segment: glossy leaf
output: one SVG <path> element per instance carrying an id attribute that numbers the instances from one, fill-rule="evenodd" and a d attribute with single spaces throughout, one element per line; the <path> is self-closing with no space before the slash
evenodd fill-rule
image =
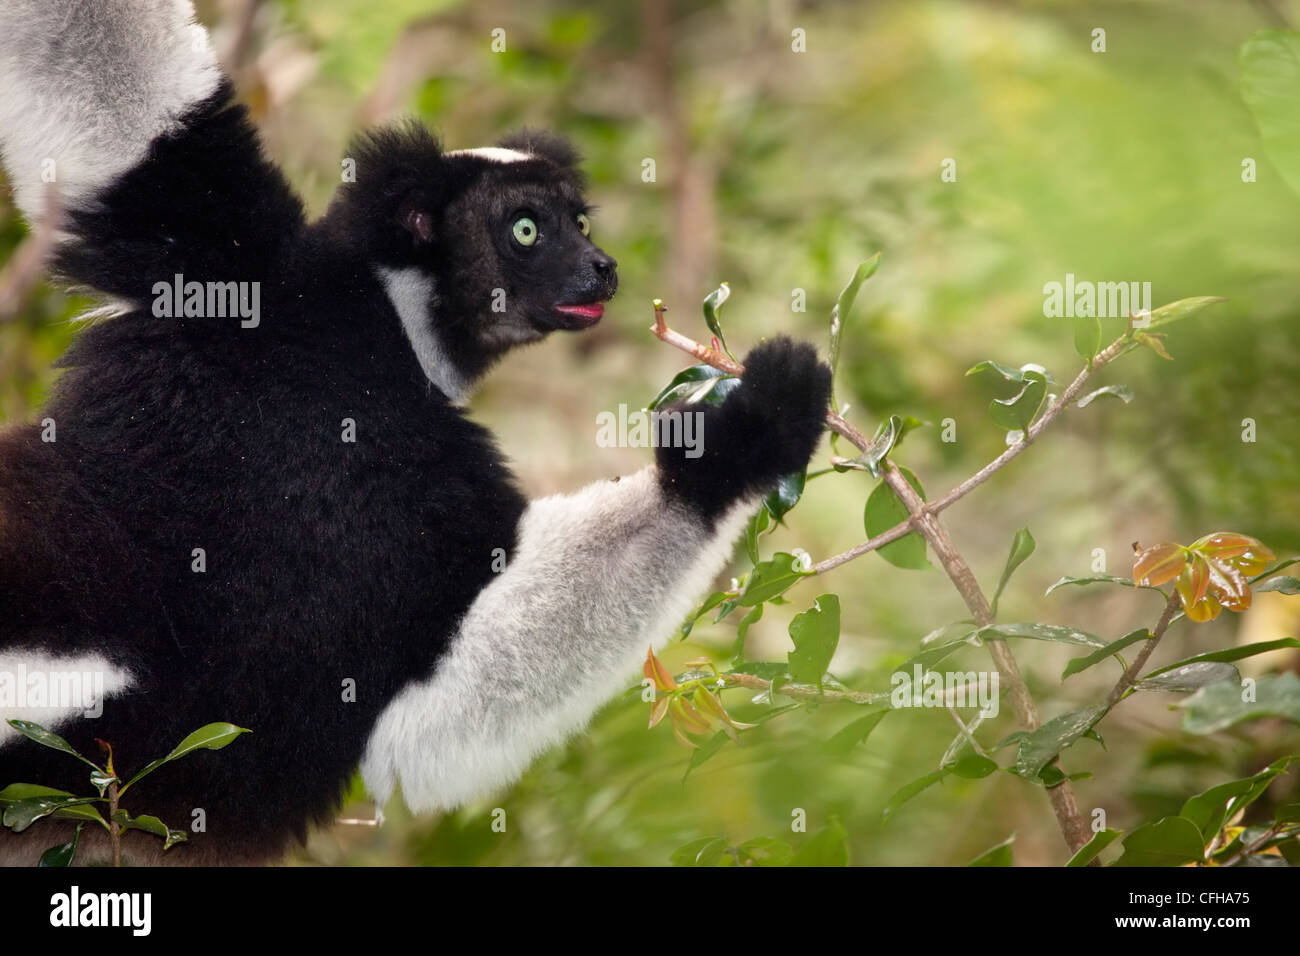
<path id="1" fill-rule="evenodd" d="M 864 742 L 880 722 L 891 711 L 887 710 L 880 710 L 865 715 L 850 722 L 833 735 L 829 740 L 824 743 L 822 749 L 829 755 L 842 758 L 847 756 L 858 744 Z"/>
<path id="2" fill-rule="evenodd" d="M 783 476 L 778 480 L 777 487 L 764 498 L 764 508 L 776 522 L 780 522 L 783 518 L 799 501 L 804 491 L 806 480 L 806 470 Z"/>
<path id="3" fill-rule="evenodd" d="M 1095 316 L 1079 316 L 1071 320 L 1073 327 L 1073 340 L 1076 353 L 1090 363 L 1100 348 L 1102 335 L 1100 320 Z"/>
<path id="4" fill-rule="evenodd" d="M 873 537 L 888 530 L 910 516 L 906 507 L 885 482 L 881 481 L 872 492 L 865 507 L 864 524 L 867 537 Z M 900 568 L 918 570 L 928 569 L 932 567 L 927 559 L 925 539 L 914 531 L 880 548 L 877 552 L 883 559 Z M 919 482 L 909 469 L 899 466 L 899 470 L 924 501 L 925 496 Z"/>
<path id="5" fill-rule="evenodd" d="M 58 811 L 71 809 L 103 801 L 97 797 L 80 798 L 69 796 L 37 796 L 11 802 L 6 805 L 0 818 L 0 823 L 17 833 L 25 830 L 33 823 Z"/>
<path id="6" fill-rule="evenodd" d="M 995 399 L 990 403 L 989 412 L 995 424 L 1008 431 L 1018 431 L 1025 432 L 1036 417 L 1046 397 L 1047 387 L 1046 379 L 1042 374 L 1030 371 L 1025 373 L 1025 380 L 1021 389 L 1012 397 L 1005 399 Z"/>
<path id="7" fill-rule="evenodd" d="M 21 734 L 31 740 L 49 748 L 63 752 L 72 756 L 96 770 L 101 770 L 99 766 L 76 751 L 65 739 L 34 722 L 18 719 L 10 719 L 6 722 Z"/>
<path id="8" fill-rule="evenodd" d="M 184 831 L 169 828 L 157 817 L 149 815 L 143 815 L 136 817 L 132 817 L 124 810 L 119 809 L 113 816 L 113 820 L 125 829 L 132 829 L 146 832 L 164 839 L 164 851 L 181 842 L 186 842 L 188 838 Z"/>
<path id="9" fill-rule="evenodd" d="M 981 628 L 978 633 L 982 636 L 1002 638 L 1017 637 L 1098 648 L 1106 647 L 1107 643 L 1093 634 L 1069 627 L 1026 622 L 999 624 Z"/>
<path id="10" fill-rule="evenodd" d="M 1070 585 L 1083 586 L 1096 583 L 1103 583 L 1114 584 L 1130 588 L 1137 587 L 1149 590 L 1160 591 L 1156 587 L 1148 585 L 1135 585 L 1134 581 L 1129 578 L 1107 575 L 1096 575 L 1079 577 L 1073 576 L 1064 576 L 1054 583 L 1044 592 L 1044 596 L 1049 595 L 1060 588 Z"/>
<path id="11" fill-rule="evenodd" d="M 1108 846 L 1121 836 L 1123 831 L 1108 828 L 1095 833 L 1088 843 L 1079 849 L 1066 864 L 1067 867 L 1085 867 L 1094 859 Z"/>
<path id="12" fill-rule="evenodd" d="M 1254 685 L 1255 701 L 1243 700 L 1244 688 L 1232 682 L 1220 682 L 1201 689 L 1180 705 L 1186 712 L 1181 726 L 1184 731 L 1195 734 L 1207 734 L 1217 732 L 1242 722 L 1269 717 L 1278 717 L 1300 725 L 1300 678 L 1289 672 L 1277 675 L 1267 675 L 1256 679 Z"/>
<path id="13" fill-rule="evenodd" d="M 726 840 L 721 837 L 711 837 L 694 840 L 680 847 L 671 854 L 670 861 L 674 867 L 708 867 L 720 865 L 728 845 Z"/>
<path id="14" fill-rule="evenodd" d="M 800 569 L 797 558 L 791 554 L 779 551 L 770 560 L 757 564 L 748 576 L 745 587 L 738 601 L 740 606 L 751 607 L 782 594 L 808 574 Z"/>
<path id="15" fill-rule="evenodd" d="M 858 266 L 850 280 L 841 291 L 831 313 L 828 356 L 833 379 L 836 374 L 844 325 L 847 320 L 862 284 L 878 270 L 882 253 L 877 253 Z M 837 411 L 839 407 L 833 397 L 832 402 Z"/>
<path id="16" fill-rule="evenodd" d="M 1253 587 L 1254 592 L 1276 592 L 1286 595 L 1293 595 L 1300 594 L 1300 579 L 1290 576 L 1278 576 Z"/>
<path id="17" fill-rule="evenodd" d="M 1141 550 L 1136 554 L 1133 569 L 1133 581 L 1135 585 L 1157 587 L 1174 580 L 1182 571 L 1188 559 L 1185 549 L 1176 543 L 1161 543 Z"/>
<path id="18" fill-rule="evenodd" d="M 1203 840 L 1207 842 L 1218 832 L 1227 820 L 1263 795 L 1274 778 L 1288 771 L 1290 764 L 1297 758 L 1291 757 L 1276 761 L 1253 776 L 1226 782 L 1209 788 L 1191 797 L 1184 803 L 1179 815 L 1191 821 L 1201 831 Z"/>
<path id="19" fill-rule="evenodd" d="M 1135 683 L 1139 689 L 1181 693 L 1189 693 L 1219 681 L 1227 680 L 1240 681 L 1240 675 L 1235 667 L 1226 663 L 1210 661 L 1201 661 L 1170 668 L 1157 675 L 1151 675 L 1140 679 Z"/>
<path id="20" fill-rule="evenodd" d="M 712 334 L 716 336 L 723 349 L 729 355 L 731 354 L 726 342 L 721 326 L 719 314 L 722 306 L 730 296 L 730 289 L 728 283 L 724 282 L 705 298 L 702 305 L 705 321 Z"/>
<path id="21" fill-rule="evenodd" d="M 1198 296 L 1183 299 L 1168 303 L 1153 310 L 1150 314 L 1149 321 L 1144 328 L 1156 328 L 1177 322 L 1196 314 L 1209 306 L 1226 301 L 1223 297 L 1215 296 Z"/>
<path id="22" fill-rule="evenodd" d="M 994 371 L 1007 381 L 1025 384 L 1033 375 L 1041 376 L 1050 385 L 1056 384 L 1051 374 L 1041 367 L 1033 364 L 1028 364 L 1020 368 L 1012 368 L 990 360 L 985 360 L 972 367 L 966 372 L 967 376 L 983 371 Z"/>
<path id="23" fill-rule="evenodd" d="M 999 600 L 1007 583 L 1014 572 L 1033 552 L 1036 546 L 1035 540 L 1027 527 L 1021 529 L 1016 532 L 1001 576 L 995 592 L 991 607 L 994 616 L 996 617 Z"/>
<path id="24" fill-rule="evenodd" d="M 1130 387 L 1123 385 L 1111 385 L 1096 389 L 1076 401 L 1076 407 L 1081 408 L 1086 407 L 1098 398 L 1107 396 L 1117 398 L 1125 404 L 1130 403 L 1134 397 L 1134 392 Z"/>
<path id="25" fill-rule="evenodd" d="M 927 774 L 902 786 L 887 801 L 882 811 L 883 822 L 887 822 L 903 805 L 931 786 L 948 776 L 949 770 L 941 769 Z"/>
<path id="26" fill-rule="evenodd" d="M 664 406 L 685 400 L 701 391 L 701 386 L 706 383 L 713 383 L 726 376 L 724 372 L 709 364 L 700 364 L 683 369 L 671 380 L 647 406 L 647 410 L 652 411 Z"/>
<path id="27" fill-rule="evenodd" d="M 1061 676 L 1062 681 L 1107 659 L 1127 647 L 1140 641 L 1151 637 L 1150 631 L 1145 628 L 1139 628 L 1087 655 L 1072 659 L 1067 665 Z"/>
<path id="28" fill-rule="evenodd" d="M 242 735 L 251 731 L 226 722 L 215 722 L 206 725 L 188 735 L 166 756 L 152 762 L 140 771 L 125 785 L 120 788 L 119 796 L 125 793 L 130 786 L 164 764 L 180 759 L 200 749 L 215 750 L 223 749 Z"/>
<path id="29" fill-rule="evenodd" d="M 1062 750 L 1070 746 L 1106 713 L 1106 707 L 1098 705 L 1067 712 L 1048 721 L 1021 739 L 1015 767 L 1017 774 L 1027 778 L 1036 777 Z"/>
<path id="30" fill-rule="evenodd" d="M 1143 679 L 1149 679 L 1178 668 L 1198 662 L 1232 662 L 1276 650 L 1287 649 L 1300 649 L 1300 641 L 1295 638 L 1283 638 L 1277 640 L 1253 643 L 1195 655 L 1154 670 Z"/>
<path id="31" fill-rule="evenodd" d="M 1014 834 L 1005 840 L 980 854 L 965 865 L 968 867 L 1010 867 L 1013 863 L 1012 846 L 1016 838 Z"/>
<path id="32" fill-rule="evenodd" d="M 38 868 L 62 868 L 70 866 L 76 853 L 84 823 L 79 823 L 76 828 L 72 840 L 66 843 L 51 847 L 44 852 L 37 864 Z"/>
<path id="33" fill-rule="evenodd" d="M 1119 867 L 1164 867 L 1179 866 L 1203 859 L 1204 846 L 1200 832 L 1192 822 L 1182 817 L 1169 817 L 1141 826 L 1130 832 L 1123 842 L 1124 853 L 1113 865 Z"/>
<path id="34" fill-rule="evenodd" d="M 796 682 L 820 684 L 829 666 L 838 644 L 840 629 L 840 611 L 839 598 L 833 594 L 825 594 L 817 598 L 812 608 L 795 616 L 789 626 L 789 633 L 796 648 L 787 654 L 789 671 Z"/>

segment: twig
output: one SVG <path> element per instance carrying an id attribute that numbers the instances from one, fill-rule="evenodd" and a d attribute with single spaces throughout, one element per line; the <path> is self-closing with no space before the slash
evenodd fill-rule
<path id="1" fill-rule="evenodd" d="M 45 190 L 45 211 L 41 219 L 34 225 L 33 230 L 14 252 L 0 274 L 0 320 L 9 318 L 15 315 L 30 290 L 40 278 L 43 266 L 54 244 L 62 219 L 62 210 L 57 185 L 51 182 Z"/>
<path id="2" fill-rule="evenodd" d="M 1244 847 L 1221 865 L 1225 867 L 1232 866 L 1249 856 L 1278 834 L 1284 828 L 1284 824 L 1274 823 L 1259 839 Z"/>
<path id="3" fill-rule="evenodd" d="M 754 675 L 731 672 L 718 675 L 726 682 L 725 687 L 742 687 L 758 691 L 784 695 L 799 700 L 822 702 L 836 702 L 866 705 L 886 702 L 891 698 L 889 693 L 870 693 L 847 691 L 827 690 L 808 684 L 781 683 L 773 690 L 773 682 Z"/>
<path id="4" fill-rule="evenodd" d="M 118 800 L 118 784 L 116 779 L 108 785 L 109 805 L 110 839 L 112 851 L 112 866 L 121 868 L 121 848 L 122 828 L 117 820 Z"/>
<path id="5" fill-rule="evenodd" d="M 1169 598 L 1153 632 L 1133 662 L 1124 672 L 1108 696 L 1105 707 L 1109 710 L 1122 700 L 1128 690 L 1132 687 L 1145 664 L 1169 626 L 1180 604 L 1178 595 L 1175 590 Z"/>
<path id="6" fill-rule="evenodd" d="M 926 539 L 979 626 L 992 625 L 994 616 L 975 576 L 936 517 L 938 513 L 988 479 L 1018 455 L 1073 402 L 1095 371 L 1117 357 L 1130 342 L 1127 333 L 1096 355 L 1017 443 L 966 481 L 929 505 L 923 501 L 891 461 L 882 460 L 884 480 L 908 509 L 910 518 L 867 542 L 814 566 L 817 573 L 833 568 L 916 530 Z M 1004 682 L 1019 722 L 1031 731 L 1040 726 L 1041 719 L 1012 652 L 1004 640 L 992 638 L 985 642 Z M 1073 854 L 1091 839 L 1090 828 L 1078 809 L 1071 782 L 1065 780 L 1047 791 L 1062 834 Z M 669 328 L 664 318 L 665 307 L 661 300 L 654 300 L 654 334 L 663 341 L 695 356 L 699 360 L 734 375 L 743 375 L 743 365 Z M 865 453 L 871 441 L 829 409 L 825 420 L 832 430 L 848 439 Z"/>

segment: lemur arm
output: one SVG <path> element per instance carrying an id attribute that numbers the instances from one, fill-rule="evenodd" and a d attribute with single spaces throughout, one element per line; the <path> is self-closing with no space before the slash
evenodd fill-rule
<path id="1" fill-rule="evenodd" d="M 453 808 L 513 781 L 538 753 L 584 727 L 599 706 L 628 684 L 649 646 L 660 647 L 692 607 L 694 600 L 724 565 L 748 514 L 779 476 L 804 468 L 816 445 L 829 392 L 829 372 L 810 347 L 781 339 L 750 352 L 745 379 L 720 407 L 683 409 L 704 415 L 703 455 L 692 460 L 679 448 L 658 448 L 658 464 L 624 479 L 594 484 L 574 494 L 534 501 L 521 520 L 516 551 L 507 569 L 476 598 L 434 674 L 407 686 L 384 711 L 369 742 L 361 770 L 368 788 L 382 806 L 399 782 L 405 802 L 415 811 Z"/>
<path id="2" fill-rule="evenodd" d="M 205 30 L 194 23 L 190 0 L 5 0 L 0 5 L 0 149 L 19 207 L 34 223 L 43 220 L 52 189 L 62 213 L 55 272 L 136 305 L 149 300 L 153 284 L 182 273 L 199 280 L 258 280 L 268 271 L 281 240 L 302 222 L 301 206 L 277 170 L 262 158 L 256 132 L 221 71 Z"/>

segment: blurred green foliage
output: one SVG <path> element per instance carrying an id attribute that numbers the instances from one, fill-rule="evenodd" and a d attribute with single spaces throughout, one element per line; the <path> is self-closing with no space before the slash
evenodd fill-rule
<path id="1" fill-rule="evenodd" d="M 1130 2 L 629 3 L 283 0 L 261 4 L 240 82 L 275 154 L 318 212 L 329 197 L 348 138 L 360 124 L 413 111 L 456 147 L 486 144 L 523 122 L 568 133 L 586 154 L 598 242 L 619 259 L 622 291 L 597 332 L 548 343 L 507 361 L 474 402 L 474 414 L 497 430 L 530 491 L 550 492 L 641 466 L 645 452 L 595 447 L 595 412 L 647 401 L 687 361 L 648 335 L 651 297 L 668 299 L 673 327 L 707 341 L 697 303 L 723 279 L 731 285 L 724 326 L 737 356 L 762 337 L 784 331 L 826 344 L 831 306 L 860 261 L 883 251 L 882 265 L 844 317 L 836 400 L 868 435 L 891 413 L 925 420 L 899 453 L 934 498 L 1002 450 L 1005 433 L 986 418 L 1002 382 L 961 374 L 979 360 L 1045 365 L 1062 384 L 1080 367 L 1068 321 L 1043 315 L 1044 283 L 1066 279 L 1151 282 L 1153 305 L 1200 294 L 1229 300 L 1178 325 L 1166 342 L 1174 363 L 1141 351 L 1100 378 L 1133 389 L 1133 403 L 1101 402 L 1066 417 L 1042 442 L 945 517 L 987 591 L 995 585 L 1015 528 L 1031 527 L 1039 548 L 1002 596 L 1003 618 L 1077 624 L 1110 640 L 1152 622 L 1159 608 L 1140 591 L 1042 594 L 1059 577 L 1098 572 L 1125 575 L 1133 541 L 1189 540 L 1224 527 L 1257 536 L 1282 556 L 1300 551 L 1300 229 L 1300 199 L 1285 183 L 1242 96 L 1238 49 L 1260 29 L 1300 24 L 1300 3 Z M 666 864 L 678 846 L 719 835 L 731 846 L 769 835 L 798 848 L 838 819 L 853 863 L 970 862 L 1017 831 L 1016 862 L 1060 862 L 1063 848 L 1041 793 L 1002 773 L 980 781 L 948 776 L 881 826 L 881 808 L 898 787 L 933 770 L 955 730 L 946 712 L 920 711 L 889 719 L 841 759 L 822 745 L 862 712 L 829 705 L 766 722 L 683 779 L 689 757 L 663 726 L 647 732 L 645 706 L 633 695 L 609 705 L 588 733 L 541 757 L 515 789 L 440 819 L 410 819 L 395 801 L 385 828 L 341 827 L 314 836 L 303 862 Z M 1105 807 L 1112 827 L 1129 828 L 1227 775 L 1246 775 L 1297 742 L 1294 728 L 1260 723 L 1208 738 L 1184 735 L 1159 699 L 1133 701 L 1102 748 L 1070 750 L 1066 771 L 1096 771 L 1077 786 L 1083 808 Z M 824 583 L 841 595 L 843 625 L 833 672 L 853 687 L 880 691 L 929 630 L 967 615 L 941 573 L 898 569 L 871 554 L 800 590 L 749 629 L 749 657 L 783 661 L 789 621 Z M 0 419 L 32 414 L 79 304 L 42 287 L 15 321 L 0 323 Z M 801 547 L 818 560 L 860 542 L 867 476 L 828 474 L 764 546 L 764 556 Z M 1229 616 L 1171 637 L 1153 665 L 1232 643 L 1295 634 L 1299 614 L 1282 594 L 1263 594 L 1247 617 Z M 1020 660 L 1046 718 L 1079 706 L 1118 675 L 1100 666 L 1061 685 L 1066 648 L 1030 647 Z M 720 626 L 701 625 L 661 656 L 678 672 L 691 657 L 727 654 L 739 614 Z M 21 231 L 0 197 L 0 257 L 7 257 Z M 729 691 L 728 710 L 751 722 L 765 709 Z M 806 810 L 807 834 L 790 833 L 794 809 Z M 806 30 L 806 53 L 791 51 L 793 28 Z M 955 421 L 956 442 L 939 440 L 943 420 Z M 1242 442 L 1243 419 L 1256 422 L 1257 441 Z M 1294 783 L 1277 785 L 1278 801 L 1296 800 Z M 644 159 L 656 160 L 656 182 L 642 181 Z M 1256 182 L 1242 182 L 1244 159 L 1256 161 Z M 495 807 L 507 811 L 505 832 L 492 830 Z M 1106 30 L 1106 52 L 1093 52 L 1094 29 Z M 543 452 L 558 444 L 572 453 L 560 462 Z M 505 52 L 491 49 L 495 29 L 505 30 Z M 955 160 L 956 181 L 939 176 L 946 159 Z M 1297 666 L 1281 654 L 1258 667 Z"/>

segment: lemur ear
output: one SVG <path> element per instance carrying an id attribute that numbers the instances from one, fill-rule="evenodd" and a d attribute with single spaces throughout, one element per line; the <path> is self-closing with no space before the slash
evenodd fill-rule
<path id="1" fill-rule="evenodd" d="M 399 213 L 399 220 L 401 224 L 414 238 L 420 245 L 429 245 L 434 239 L 433 217 L 425 203 L 412 199 L 408 199 L 402 203 Z"/>

